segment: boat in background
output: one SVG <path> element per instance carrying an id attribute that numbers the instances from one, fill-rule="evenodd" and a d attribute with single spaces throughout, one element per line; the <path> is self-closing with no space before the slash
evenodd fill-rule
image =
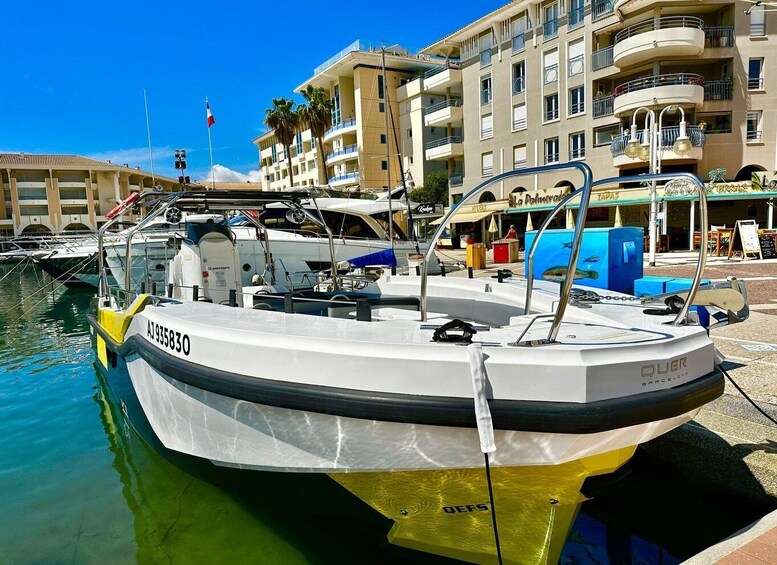
<path id="1" fill-rule="evenodd" d="M 707 250 L 702 246 L 692 287 L 667 296 L 639 298 L 573 285 L 592 186 L 590 169 L 582 162 L 504 172 L 470 191 L 458 205 L 462 205 L 492 183 L 516 176 L 575 169 L 583 175 L 582 186 L 563 199 L 543 223 L 527 256 L 529 264 L 546 227 L 572 198 L 580 198 L 580 212 L 566 274 L 558 283 L 500 276 L 496 278 L 426 277 L 435 242 L 457 209 L 449 211 L 429 244 L 420 276 L 393 274 L 379 267 L 342 276 L 334 269 L 310 291 L 292 292 L 272 284 L 244 287 L 238 243 L 230 226 L 210 216 L 227 209 L 271 209 L 271 193 L 212 196 L 191 194 L 177 198 L 194 211 L 169 270 L 167 297 L 101 287 L 88 321 L 95 332 L 97 355 L 122 403 L 134 405 L 138 430 L 147 430 L 167 449 L 227 467 L 297 474 L 323 473 L 394 523 L 387 537 L 394 544 L 470 562 L 556 563 L 589 484 L 616 472 L 630 459 L 636 447 L 692 419 L 701 407 L 724 393 L 715 347 L 690 306 L 709 308 L 717 325 L 740 322 L 748 316 L 746 290 L 738 280 L 699 290 Z M 693 174 L 639 176 L 639 180 L 683 178 L 699 190 L 701 237 L 707 234 L 705 185 Z M 315 216 L 292 195 L 277 196 L 290 216 L 314 222 Z M 335 235 L 320 221 L 332 251 Z M 635 176 L 607 181 L 636 184 Z"/>

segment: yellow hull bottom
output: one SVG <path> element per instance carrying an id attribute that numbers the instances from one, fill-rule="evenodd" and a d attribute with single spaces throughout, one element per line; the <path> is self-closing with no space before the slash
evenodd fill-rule
<path id="1" fill-rule="evenodd" d="M 329 476 L 370 506 L 395 522 L 388 535 L 390 543 L 412 549 L 477 563 L 497 563 L 496 550 L 485 468 L 391 472 L 337 473 Z M 585 499 L 580 490 L 586 477 L 613 472 L 631 458 L 636 445 L 607 453 L 553 466 L 491 467 L 491 474 L 501 551 L 504 563 L 537 564 L 554 564 L 558 562 L 562 549 L 581 504 Z"/>

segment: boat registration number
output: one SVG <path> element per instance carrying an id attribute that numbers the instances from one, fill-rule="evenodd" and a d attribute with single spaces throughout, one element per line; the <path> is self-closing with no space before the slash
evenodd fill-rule
<path id="1" fill-rule="evenodd" d="M 148 319 L 147 333 L 147 337 L 151 340 L 166 348 L 168 348 L 172 351 L 178 352 L 188 356 L 190 352 L 190 339 L 188 335 L 165 327 Z"/>

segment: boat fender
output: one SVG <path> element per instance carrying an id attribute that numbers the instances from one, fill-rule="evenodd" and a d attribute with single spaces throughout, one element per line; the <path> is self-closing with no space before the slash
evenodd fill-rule
<path id="1" fill-rule="evenodd" d="M 472 325 L 459 319 L 455 319 L 441 326 L 435 330 L 432 339 L 435 342 L 462 343 L 471 343 L 473 335 L 477 332 Z M 459 332 L 461 333 L 447 333 L 451 331 Z"/>

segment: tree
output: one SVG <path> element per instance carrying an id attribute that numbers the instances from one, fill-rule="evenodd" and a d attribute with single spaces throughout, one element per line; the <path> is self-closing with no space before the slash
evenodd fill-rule
<path id="1" fill-rule="evenodd" d="M 424 185 L 410 192 L 410 199 L 416 202 L 423 202 L 444 204 L 448 204 L 448 173 L 445 171 L 436 171 L 427 174 L 424 180 Z"/>
<path id="2" fill-rule="evenodd" d="M 326 92 L 323 88 L 308 85 L 301 93 L 307 102 L 299 106 L 298 111 L 304 124 L 311 130 L 311 134 L 316 141 L 316 158 L 318 170 L 318 181 L 320 185 L 326 185 L 328 181 L 325 167 L 323 136 L 332 125 L 332 113 L 334 106 L 333 100 L 329 99 Z"/>
<path id="3" fill-rule="evenodd" d="M 294 185 L 290 147 L 299 128 L 300 122 L 300 115 L 294 108 L 295 101 L 283 97 L 272 100 L 273 107 L 266 110 L 265 124 L 274 131 L 274 135 L 284 147 L 290 181 L 292 188 Z"/>

